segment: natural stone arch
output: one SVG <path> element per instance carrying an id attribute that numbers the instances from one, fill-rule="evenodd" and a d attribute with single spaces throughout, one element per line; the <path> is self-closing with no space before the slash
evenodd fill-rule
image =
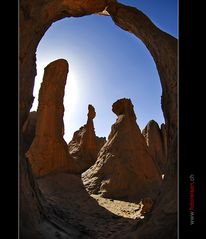
<path id="1" fill-rule="evenodd" d="M 131 32 L 142 40 L 152 55 L 157 67 L 163 91 L 162 100 L 162 107 L 166 124 L 168 136 L 168 166 L 163 188 L 158 202 L 152 215 L 145 224 L 132 234 L 130 238 L 169 238 L 174 238 L 178 235 L 176 234 L 177 208 L 177 144 L 177 40 L 173 37 L 157 28 L 143 13 L 134 8 L 125 6 L 112 0 L 89 0 L 85 1 L 81 0 L 40 0 L 32 1 L 21 0 L 20 5 L 20 126 L 21 128 L 29 113 L 33 100 L 32 94 L 36 72 L 36 60 L 35 53 L 39 42 L 46 31 L 52 23 L 65 17 L 78 17 L 102 11 L 108 6 L 107 10 L 110 14 L 116 24 L 125 30 Z M 21 175 L 20 182 L 22 219 L 28 218 L 25 215 L 30 212 L 34 214 L 34 221 L 42 212 L 44 215 L 43 199 L 33 178 L 26 158 L 24 145 L 21 137 L 20 152 L 20 163 Z"/>

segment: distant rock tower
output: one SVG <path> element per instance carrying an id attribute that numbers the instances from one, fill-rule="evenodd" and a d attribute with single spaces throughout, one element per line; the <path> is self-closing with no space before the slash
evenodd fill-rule
<path id="1" fill-rule="evenodd" d="M 162 174 L 166 173 L 165 172 L 167 160 L 167 139 L 165 125 L 163 124 L 161 125 L 161 129 L 160 129 L 158 124 L 153 120 L 151 120 L 146 126 L 142 132 L 143 136 L 144 136 L 151 155 L 158 165 L 160 169 Z"/>

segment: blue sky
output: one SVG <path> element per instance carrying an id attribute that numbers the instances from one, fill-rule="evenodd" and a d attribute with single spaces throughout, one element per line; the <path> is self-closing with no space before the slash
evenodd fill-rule
<path id="1" fill-rule="evenodd" d="M 117 100 L 121 98 L 131 98 L 133 103 L 139 127 L 143 129 L 149 120 L 153 119 L 160 124 L 164 122 L 163 116 L 160 103 L 161 99 L 161 88 L 159 78 L 155 64 L 149 52 L 142 42 L 130 33 L 124 31 L 115 25 L 110 17 L 92 15 L 78 18 L 66 18 L 52 24 L 40 42 L 37 51 L 37 75 L 35 81 L 35 85 L 33 94 L 35 98 L 31 111 L 37 109 L 39 88 L 42 80 L 44 67 L 52 61 L 61 58 L 67 59 L 69 66 L 69 71 L 65 93 L 64 102 L 65 112 L 64 116 L 65 132 L 64 138 L 68 142 L 71 140 L 73 133 L 86 123 L 88 104 L 92 104 L 96 110 L 96 117 L 94 120 L 95 129 L 98 136 L 103 136 L 107 137 L 111 129 L 111 125 L 115 122 L 116 116 L 112 111 L 112 104 Z M 178 12 L 176 0 L 149 0 L 123 1 L 121 3 L 136 7 L 143 12 L 161 29 L 176 37 L 177 37 Z"/>

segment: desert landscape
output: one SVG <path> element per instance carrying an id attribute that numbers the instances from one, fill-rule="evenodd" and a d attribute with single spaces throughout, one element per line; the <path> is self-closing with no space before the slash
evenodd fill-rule
<path id="1" fill-rule="evenodd" d="M 57 0 L 44 0 L 30 1 L 20 0 L 20 135 L 20 239 L 53 239 L 57 238 L 68 239 L 86 238 L 97 239 L 109 238 L 154 239 L 177 239 L 177 63 L 177 39 L 158 28 L 153 23 L 144 13 L 133 7 L 127 6 L 114 0 L 91 1 Z M 161 104 L 165 122 L 160 126 L 152 118 L 141 132 L 136 120 L 139 112 L 135 112 L 133 103 L 130 98 L 118 98 L 110 107 L 116 118 L 107 137 L 100 137 L 96 135 L 94 119 L 98 117 L 95 107 L 95 102 L 91 102 L 88 106 L 85 124 L 75 131 L 71 140 L 67 143 L 64 138 L 64 93 L 68 75 L 70 62 L 64 59 L 58 59 L 45 66 L 42 84 L 39 93 L 37 111 L 29 112 L 33 101 L 33 89 L 36 72 L 36 50 L 40 40 L 52 23 L 66 17 L 81 17 L 96 13 L 111 17 L 115 24 L 122 29 L 133 34 L 143 42 L 151 54 L 156 65 L 160 79 L 162 90 Z"/>

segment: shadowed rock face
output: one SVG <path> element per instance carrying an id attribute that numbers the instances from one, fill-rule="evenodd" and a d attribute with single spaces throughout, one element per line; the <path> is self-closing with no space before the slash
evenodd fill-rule
<path id="1" fill-rule="evenodd" d="M 142 133 L 145 138 L 150 153 L 152 157 L 157 163 L 160 169 L 162 174 L 166 173 L 165 172 L 167 156 L 166 155 L 166 143 L 165 139 L 166 135 L 165 134 L 164 126 L 162 123 L 161 129 L 160 129 L 158 124 L 153 120 L 151 120 L 146 126 L 142 132 Z"/>
<path id="2" fill-rule="evenodd" d="M 159 190 L 161 183 L 161 177 L 160 173 L 148 151 L 148 148 L 139 128 L 136 122 L 136 118 L 131 101 L 130 99 L 121 99 L 114 103 L 112 109 L 113 111 L 118 117 L 115 124 L 113 124 L 108 140 L 101 150 L 96 163 L 82 175 L 83 181 L 88 191 L 93 194 L 97 194 L 99 193 L 106 197 L 118 199 L 137 200 L 149 196 L 155 198 Z"/>
<path id="3" fill-rule="evenodd" d="M 167 158 L 168 145 L 167 147 L 167 131 L 166 126 L 163 122 L 163 124 L 161 124 L 161 129 L 160 127 L 163 142 L 164 147 L 164 151 Z M 166 160 L 167 162 L 167 159 Z"/>
<path id="4" fill-rule="evenodd" d="M 94 107 L 90 104 L 88 107 L 88 112 L 87 117 L 88 115 L 87 123 L 77 131 L 74 134 L 72 139 L 68 145 L 68 148 L 70 153 L 73 158 L 75 165 L 75 173 L 81 173 L 88 169 L 88 168 L 94 164 L 97 159 L 97 156 L 100 149 L 106 141 L 106 139 L 104 138 L 100 138 L 95 135 L 95 131 L 93 121 L 96 115 Z"/>
<path id="5" fill-rule="evenodd" d="M 71 160 L 70 156 L 68 152 L 67 145 L 63 138 L 63 121 L 64 107 L 63 105 L 64 89 L 66 82 L 68 70 L 68 64 L 65 60 L 61 59 L 53 62 L 48 65 L 45 69 L 43 80 L 40 90 L 39 95 L 39 104 L 37 112 L 37 121 L 35 137 L 33 142 L 27 154 L 29 161 L 31 164 L 32 170 L 35 176 L 43 176 L 51 172 L 58 171 L 69 171 L 71 168 Z"/>
<path id="6" fill-rule="evenodd" d="M 23 134 L 26 150 L 27 151 L 31 145 L 35 136 L 36 125 L 37 117 L 37 112 L 35 111 L 31 112 L 30 112 L 28 117 L 23 127 Z"/>

